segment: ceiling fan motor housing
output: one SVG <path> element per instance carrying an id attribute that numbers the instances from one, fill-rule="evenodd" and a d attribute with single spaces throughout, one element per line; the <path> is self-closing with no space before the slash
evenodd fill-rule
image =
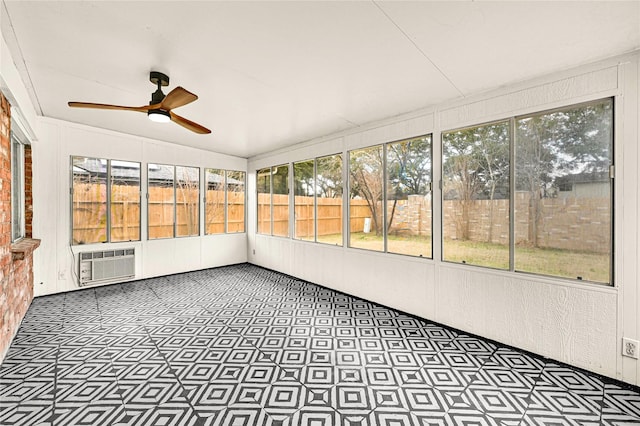
<path id="1" fill-rule="evenodd" d="M 159 72 L 155 71 L 151 71 L 149 79 L 152 84 L 157 85 L 157 90 L 152 94 L 152 98 L 149 105 L 158 104 L 164 99 L 165 95 L 160 88 L 169 85 L 169 78 L 166 74 Z"/>

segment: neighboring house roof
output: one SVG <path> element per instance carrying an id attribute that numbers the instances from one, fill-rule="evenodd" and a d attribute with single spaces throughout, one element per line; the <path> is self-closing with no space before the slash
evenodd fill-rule
<path id="1" fill-rule="evenodd" d="M 114 160 L 111 164 L 111 176 L 123 181 L 138 181 L 140 177 L 139 163 L 119 161 Z M 74 175 L 88 175 L 106 177 L 106 163 L 99 159 L 89 158 L 84 158 L 81 162 L 76 162 L 73 166 L 73 171 Z M 148 181 L 170 181 L 174 179 L 174 166 L 149 163 L 147 170 Z M 175 167 L 176 175 L 177 180 L 190 180 L 194 175 L 193 170 L 199 168 L 191 167 Z M 224 176 L 216 173 L 205 173 L 208 185 L 224 183 Z M 228 178 L 228 184 L 233 185 L 243 185 L 244 182 L 232 178 Z"/>
<path id="2" fill-rule="evenodd" d="M 570 184 L 582 184 L 603 183 L 609 181 L 609 171 L 601 171 L 599 172 L 587 172 L 572 174 L 567 175 L 556 178 L 555 182 L 557 185 Z"/>

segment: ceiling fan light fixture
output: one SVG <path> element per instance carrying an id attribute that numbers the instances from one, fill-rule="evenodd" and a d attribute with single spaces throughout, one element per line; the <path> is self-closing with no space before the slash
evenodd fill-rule
<path id="1" fill-rule="evenodd" d="M 171 119 L 169 112 L 161 109 L 155 109 L 153 110 L 149 110 L 148 113 L 148 118 L 152 121 L 162 123 L 166 123 L 172 120 Z"/>

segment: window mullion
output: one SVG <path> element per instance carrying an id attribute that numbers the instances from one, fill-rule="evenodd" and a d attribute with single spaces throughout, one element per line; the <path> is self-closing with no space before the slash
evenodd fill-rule
<path id="1" fill-rule="evenodd" d="M 228 233 L 228 181 L 228 177 L 229 171 L 225 170 L 224 171 L 224 200 L 223 211 L 224 229 L 224 233 Z"/>
<path id="2" fill-rule="evenodd" d="M 111 242 L 111 231 L 112 223 L 111 225 L 112 215 L 111 208 L 112 208 L 111 204 L 112 200 L 111 195 L 112 191 L 111 184 L 112 184 L 111 179 L 111 160 L 107 160 L 106 188 L 106 232 L 106 236 L 107 242 Z"/>
<path id="3" fill-rule="evenodd" d="M 510 150 L 509 159 L 509 271 L 515 271 L 515 226 L 516 220 L 515 216 L 516 188 L 515 174 L 516 162 L 516 145 L 515 118 L 511 118 L 509 121 L 509 134 L 508 132 Z"/>
<path id="4" fill-rule="evenodd" d="M 177 238 L 177 219 L 178 221 L 177 214 L 177 167 L 173 165 L 173 238 Z"/>
<path id="5" fill-rule="evenodd" d="M 382 147 L 382 195 L 382 217 L 383 247 L 383 252 L 388 252 L 388 234 L 387 223 L 388 225 L 387 216 L 387 179 L 388 175 L 387 168 L 387 152 L 388 144 L 383 144 Z"/>

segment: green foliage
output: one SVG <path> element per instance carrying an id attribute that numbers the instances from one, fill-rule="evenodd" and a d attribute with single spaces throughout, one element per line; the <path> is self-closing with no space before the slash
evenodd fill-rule
<path id="1" fill-rule="evenodd" d="M 504 199 L 509 197 L 509 129 L 508 122 L 501 122 L 445 133 L 443 135 L 443 161 L 444 199 L 468 200 L 481 199 Z"/>
<path id="2" fill-rule="evenodd" d="M 378 236 L 382 233 L 382 227 L 379 219 L 382 217 L 381 207 L 381 202 L 383 198 L 383 145 L 376 146 L 359 150 L 351 151 L 349 157 L 349 170 L 351 198 L 366 200 L 372 214 L 373 229 Z"/>
<path id="3" fill-rule="evenodd" d="M 315 191 L 314 190 L 314 160 L 308 160 L 304 161 L 293 163 L 294 181 L 294 194 L 297 196 L 313 196 Z"/>
<path id="4" fill-rule="evenodd" d="M 431 181 L 431 135 L 419 138 L 387 144 L 387 200 L 406 199 L 408 195 L 427 195 L 430 191 L 429 185 Z"/>
<path id="5" fill-rule="evenodd" d="M 341 153 L 333 155 L 322 157 L 316 159 L 316 192 L 318 197 L 333 198 L 338 198 L 342 196 L 343 190 L 343 182 L 342 171 L 343 163 Z"/>
<path id="6" fill-rule="evenodd" d="M 579 174 L 597 176 L 606 174 L 611 161 L 611 156 L 613 108 L 611 99 L 596 103 L 516 120 L 516 190 L 527 191 L 539 198 L 555 196 L 560 182 L 568 176 Z"/>

